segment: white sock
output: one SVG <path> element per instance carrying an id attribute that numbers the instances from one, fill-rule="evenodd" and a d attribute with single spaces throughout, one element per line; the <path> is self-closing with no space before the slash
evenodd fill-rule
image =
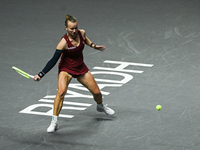
<path id="1" fill-rule="evenodd" d="M 52 118 L 52 122 L 57 123 L 58 121 L 58 116 L 54 116 L 53 114 Z"/>

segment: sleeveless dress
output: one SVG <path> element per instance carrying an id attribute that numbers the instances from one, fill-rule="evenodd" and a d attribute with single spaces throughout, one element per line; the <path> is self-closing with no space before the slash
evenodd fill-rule
<path id="1" fill-rule="evenodd" d="M 80 31 L 78 29 L 78 34 L 80 38 L 80 44 L 78 46 L 74 46 L 70 41 L 66 33 L 63 37 L 66 41 L 68 45 L 68 49 L 63 50 L 63 51 L 59 65 L 59 74 L 62 71 L 64 71 L 68 73 L 74 77 L 76 77 L 75 78 L 88 72 L 89 70 L 85 64 L 83 58 L 83 53 L 82 53 L 84 48 L 85 42 L 82 36 Z"/>

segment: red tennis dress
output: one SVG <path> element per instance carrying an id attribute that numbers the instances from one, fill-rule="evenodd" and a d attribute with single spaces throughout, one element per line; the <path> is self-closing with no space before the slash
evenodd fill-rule
<path id="1" fill-rule="evenodd" d="M 88 72 L 89 70 L 85 64 L 83 60 L 83 54 L 82 52 L 84 48 L 85 42 L 82 36 L 80 31 L 78 29 L 78 34 L 80 38 L 80 44 L 77 46 L 72 45 L 72 44 L 69 39 L 66 33 L 63 37 L 66 41 L 68 45 L 68 49 L 63 50 L 63 51 L 59 65 L 59 74 L 62 71 L 64 71 L 70 74 L 74 77 L 77 77 L 84 74 Z"/>

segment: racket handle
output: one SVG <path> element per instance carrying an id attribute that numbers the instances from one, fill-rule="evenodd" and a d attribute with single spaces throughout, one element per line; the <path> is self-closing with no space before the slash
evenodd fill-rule
<path id="1" fill-rule="evenodd" d="M 34 78 L 34 76 L 29 74 L 29 75 L 33 80 Z M 39 78 L 36 78 L 37 81 L 39 81 Z"/>
<path id="2" fill-rule="evenodd" d="M 30 77 L 31 78 L 33 79 L 35 77 L 32 75 L 28 74 Z"/>

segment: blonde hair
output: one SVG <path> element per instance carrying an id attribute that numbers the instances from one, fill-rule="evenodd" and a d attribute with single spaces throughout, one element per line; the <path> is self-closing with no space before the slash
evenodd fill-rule
<path id="1" fill-rule="evenodd" d="M 68 25 L 68 21 L 73 22 L 77 22 L 77 19 L 74 17 L 70 15 L 66 15 L 65 20 L 65 24 L 66 28 Z"/>

